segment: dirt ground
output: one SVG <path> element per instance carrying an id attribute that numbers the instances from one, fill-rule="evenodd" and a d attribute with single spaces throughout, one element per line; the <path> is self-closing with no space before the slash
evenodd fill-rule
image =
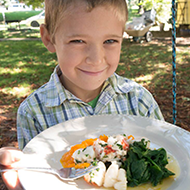
<path id="1" fill-rule="evenodd" d="M 9 111 L 13 109 L 13 107 L 18 107 L 20 104 L 24 99 L 24 98 L 20 100 L 16 100 L 12 96 L 12 100 L 5 94 L 0 93 L 0 147 L 9 146 L 19 147 L 18 146 L 18 145 L 16 137 L 16 113 L 13 113 Z M 178 91 L 177 96 L 177 125 L 189 131 L 190 131 L 190 117 L 186 116 L 188 115 L 190 116 L 190 92 L 185 91 L 185 89 L 179 87 L 177 90 Z M 171 123 L 173 122 L 172 117 L 172 109 L 171 109 L 173 105 L 171 97 L 171 90 L 154 89 L 150 89 L 146 87 L 152 93 L 156 94 L 157 96 L 156 100 L 160 106 L 161 109 L 163 114 L 166 121 Z M 177 43 L 177 47 L 180 47 L 180 45 L 189 45 L 190 47 L 190 37 L 178 37 L 176 41 Z M 165 43 L 171 43 L 171 38 L 165 37 L 160 38 L 155 35 L 154 39 L 150 42 L 152 43 L 156 43 L 160 42 Z M 6 188 L 0 176 L 0 190 L 6 190 Z M 189 97 L 189 99 L 185 99 L 184 96 L 185 94 L 185 97 Z M 164 93 L 164 98 L 163 96 Z M 12 102 L 11 104 L 9 103 Z"/>

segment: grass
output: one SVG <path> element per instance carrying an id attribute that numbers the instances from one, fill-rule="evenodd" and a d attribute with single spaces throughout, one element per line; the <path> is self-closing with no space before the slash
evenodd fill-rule
<path id="1" fill-rule="evenodd" d="M 56 58 L 55 54 L 49 54 L 43 45 L 41 41 L 9 41 L 7 42 L 1 42 L 0 47 L 2 52 L 0 55 L 1 64 L 0 69 L 0 83 L 1 89 L 3 93 L 13 95 L 17 97 L 22 97 L 20 96 L 28 95 L 36 88 L 40 86 L 44 83 L 48 81 L 50 75 L 53 69 L 56 64 Z"/>
<path id="2" fill-rule="evenodd" d="M 21 30 L 17 29 L 14 29 L 19 27 L 18 24 L 12 24 L 14 23 L 10 24 L 8 24 L 10 25 L 6 27 L 9 27 L 9 30 L 0 30 L 0 38 L 40 38 L 40 36 L 39 29 L 33 29 L 25 28 L 21 28 Z"/>
<path id="3" fill-rule="evenodd" d="M 154 88 L 155 89 L 171 89 L 172 92 L 172 76 L 173 78 L 172 62 L 172 50 L 171 45 L 167 45 L 163 43 L 151 44 L 131 44 L 126 40 L 123 45 L 121 57 L 121 63 L 119 64 L 117 72 L 122 75 L 135 81 L 145 86 L 150 89 Z M 176 70 L 177 76 L 177 83 L 178 87 L 190 92 L 190 88 L 188 84 L 190 81 L 190 75 L 187 73 L 190 73 L 190 66 L 189 68 L 190 63 L 189 50 L 190 46 L 188 45 L 180 47 L 180 52 L 178 47 L 176 59 L 177 66 Z"/>
<path id="4" fill-rule="evenodd" d="M 123 71 L 123 75 L 134 80 L 143 84 L 151 84 L 152 82 L 159 85 L 161 81 L 157 79 L 163 75 L 168 74 L 168 71 L 171 72 L 171 49 L 165 46 L 153 45 L 149 46 L 149 45 L 145 46 L 137 44 L 129 45 L 127 41 L 123 43 L 123 46 L 121 60 L 121 64 L 119 65 L 118 70 L 122 74 Z"/>

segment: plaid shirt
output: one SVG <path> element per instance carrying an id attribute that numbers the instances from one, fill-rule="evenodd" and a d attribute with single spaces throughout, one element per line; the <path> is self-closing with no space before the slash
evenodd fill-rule
<path id="1" fill-rule="evenodd" d="M 41 132 L 46 129 L 59 123 L 72 119 L 80 117 L 92 115 L 113 114 L 124 114 L 139 115 L 158 119 L 162 120 L 164 119 L 160 110 L 156 102 L 150 93 L 150 92 L 140 85 L 128 79 L 118 76 L 116 73 L 106 80 L 101 92 L 96 106 L 94 109 L 88 104 L 82 101 L 76 97 L 64 88 L 60 82 L 59 77 L 61 74 L 59 67 L 57 66 L 54 71 L 48 83 L 47 83 L 31 94 L 28 98 L 23 101 L 18 110 L 17 119 L 17 132 L 19 147 L 21 149 L 34 137 Z"/>

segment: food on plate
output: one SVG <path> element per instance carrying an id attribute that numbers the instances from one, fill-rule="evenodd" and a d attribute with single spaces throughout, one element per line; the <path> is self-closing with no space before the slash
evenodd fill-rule
<path id="1" fill-rule="evenodd" d="M 150 141 L 143 138 L 139 141 L 135 141 L 134 137 L 131 135 L 128 136 L 124 134 L 125 135 L 116 135 L 110 136 L 102 135 L 98 138 L 92 139 L 88 139 L 79 144 L 72 146 L 70 150 L 63 155 L 60 161 L 64 167 L 68 167 L 83 168 L 87 167 L 91 164 L 95 165 L 98 164 L 99 168 L 89 173 L 84 176 L 85 181 L 92 184 L 96 186 L 103 186 L 107 188 L 113 187 L 117 190 L 126 190 L 128 186 L 133 187 L 149 182 L 154 186 L 157 186 L 163 179 L 176 174 L 166 168 L 168 161 L 166 150 L 163 148 L 155 149 L 151 150 L 149 147 Z"/>
<path id="2" fill-rule="evenodd" d="M 74 168 L 78 169 L 76 168 L 84 168 L 90 166 L 90 163 L 85 162 L 83 163 L 76 163 L 76 161 L 72 156 L 75 151 L 79 149 L 83 149 L 83 150 L 89 146 L 92 146 L 95 140 L 96 142 L 97 138 L 94 139 L 87 139 L 80 144 L 75 145 L 71 147 L 70 151 L 66 152 L 62 157 L 60 161 L 62 164 L 64 168 L 76 167 Z M 104 141 L 106 142 L 108 138 L 106 135 L 101 136 L 101 134 L 99 138 L 99 139 Z"/>
<path id="3" fill-rule="evenodd" d="M 105 177 L 106 167 L 104 163 L 100 161 L 101 162 L 98 162 L 99 169 L 98 167 L 98 169 L 93 171 L 88 174 L 87 173 L 84 177 L 85 181 L 99 187 L 103 185 Z"/>
<path id="4" fill-rule="evenodd" d="M 126 170 L 127 174 L 128 186 L 132 187 L 137 186 L 144 183 L 149 182 L 154 186 L 157 186 L 163 179 L 173 175 L 176 175 L 171 171 L 170 171 L 165 167 L 168 163 L 168 159 L 166 151 L 164 148 L 155 149 L 151 150 L 152 149 L 146 147 L 150 143 L 144 139 L 141 139 L 141 141 L 135 141 L 131 144 L 128 152 L 126 156 L 125 155 L 126 160 L 122 163 L 122 167 Z"/>
<path id="5" fill-rule="evenodd" d="M 127 186 L 126 172 L 123 168 L 119 168 L 119 166 L 116 161 L 113 161 L 106 171 L 106 165 L 102 161 L 98 162 L 98 164 L 99 167 L 98 170 L 95 170 L 84 176 L 85 181 L 88 183 L 90 183 L 96 186 L 103 186 L 107 188 L 113 187 L 117 190 L 126 190 Z"/>

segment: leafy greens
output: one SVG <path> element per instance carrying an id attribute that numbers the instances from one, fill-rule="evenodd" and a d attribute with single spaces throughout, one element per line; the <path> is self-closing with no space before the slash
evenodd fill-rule
<path id="1" fill-rule="evenodd" d="M 127 174 L 127 179 L 128 183 L 127 185 L 131 187 L 137 186 L 143 183 L 150 182 L 153 186 L 157 186 L 163 179 L 175 174 L 167 169 L 165 166 L 168 164 L 167 154 L 165 149 L 164 148 L 160 148 L 156 150 L 152 150 L 148 148 L 147 147 L 147 143 L 148 145 L 149 141 L 145 141 L 145 139 L 140 140 L 142 141 L 136 141 L 132 144 L 130 145 L 129 150 L 126 156 L 126 158 L 123 162 L 121 167 L 125 169 Z"/>

